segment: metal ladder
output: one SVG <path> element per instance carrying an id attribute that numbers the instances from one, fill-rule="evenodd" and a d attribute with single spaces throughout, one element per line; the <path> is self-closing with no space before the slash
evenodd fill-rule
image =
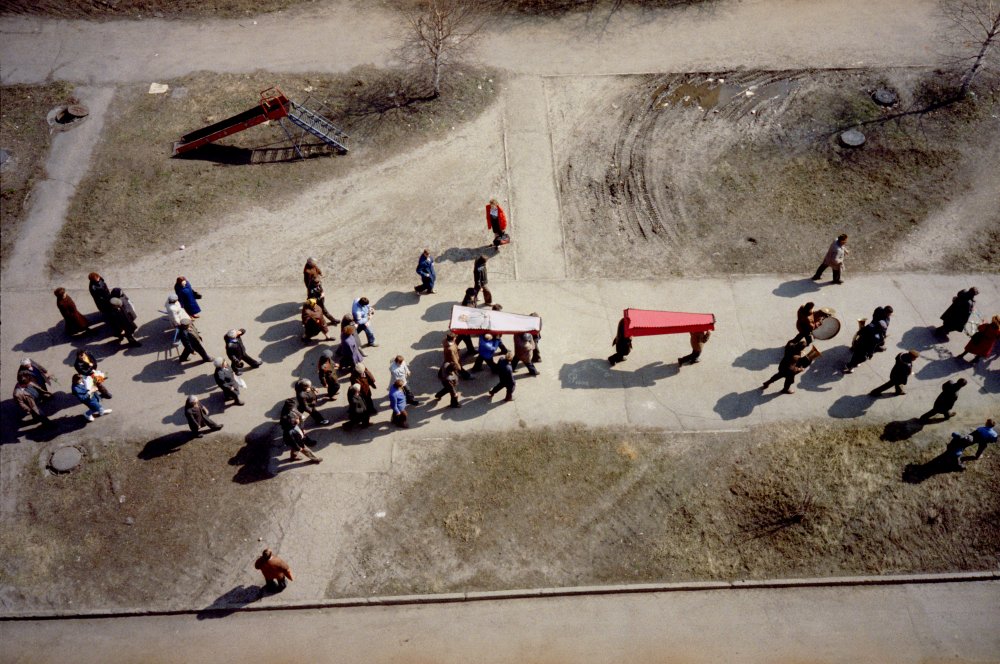
<path id="1" fill-rule="evenodd" d="M 347 142 L 348 138 L 347 134 L 335 126 L 321 115 L 300 104 L 289 100 L 288 112 L 287 116 L 290 121 L 304 130 L 344 153 L 348 152 Z"/>

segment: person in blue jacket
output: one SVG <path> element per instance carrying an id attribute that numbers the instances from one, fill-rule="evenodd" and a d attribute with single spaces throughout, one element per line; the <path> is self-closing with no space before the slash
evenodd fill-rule
<path id="1" fill-rule="evenodd" d="M 486 334 L 480 337 L 478 348 L 478 354 L 472 369 L 474 371 L 481 371 L 484 362 L 489 365 L 492 372 L 496 374 L 497 368 L 495 356 L 498 352 L 502 354 L 507 354 L 507 349 L 503 344 L 499 335 L 496 337 L 490 334 Z"/>
<path id="2" fill-rule="evenodd" d="M 377 347 L 374 333 L 370 327 L 370 320 L 375 311 L 367 297 L 361 297 L 353 301 L 352 308 L 352 316 L 355 323 L 357 333 L 365 332 L 368 347 Z"/>
<path id="3" fill-rule="evenodd" d="M 434 259 L 431 257 L 429 249 L 425 249 L 419 259 L 416 273 L 421 277 L 422 283 L 413 289 L 419 294 L 433 294 L 436 281 L 436 271 L 434 265 Z"/>
<path id="4" fill-rule="evenodd" d="M 74 395 L 82 404 L 88 407 L 88 411 L 85 415 L 88 422 L 92 422 L 95 416 L 101 416 L 112 413 L 112 409 L 106 409 L 102 407 L 99 395 L 95 388 L 92 389 L 87 380 L 80 374 L 74 374 L 72 378 L 72 391 Z"/>
<path id="5" fill-rule="evenodd" d="M 407 403 L 404 387 L 405 383 L 402 379 L 398 379 L 390 386 L 389 393 L 389 398 L 392 411 L 392 415 L 391 419 L 392 423 L 401 428 L 408 428 L 406 407 Z"/>
<path id="6" fill-rule="evenodd" d="M 182 307 L 192 319 L 198 318 L 201 309 L 197 301 L 201 296 L 186 279 L 184 276 L 178 276 L 174 289 L 177 296 Z"/>

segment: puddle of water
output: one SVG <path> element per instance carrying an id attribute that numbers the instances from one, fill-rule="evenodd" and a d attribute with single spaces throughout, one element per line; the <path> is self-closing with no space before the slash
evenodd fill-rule
<path id="1" fill-rule="evenodd" d="M 721 83 L 716 80 L 706 80 L 699 82 L 690 82 L 682 83 L 671 91 L 667 98 L 667 102 L 673 105 L 679 104 L 687 107 L 698 106 L 706 110 L 710 110 L 725 104 L 742 91 L 741 86 L 725 83 Z"/>

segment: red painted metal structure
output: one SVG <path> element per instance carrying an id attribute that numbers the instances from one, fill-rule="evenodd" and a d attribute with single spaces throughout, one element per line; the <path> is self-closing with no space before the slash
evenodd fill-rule
<path id="1" fill-rule="evenodd" d="M 183 136 L 173 146 L 173 156 L 187 152 L 270 120 L 277 120 L 287 116 L 289 111 L 289 100 L 276 86 L 260 92 L 260 101 L 257 106 L 241 113 L 216 123 L 204 127 Z"/>
<path id="2" fill-rule="evenodd" d="M 624 309 L 623 315 L 625 320 L 625 336 L 629 338 L 643 336 L 697 332 L 715 329 L 715 316 L 711 313 L 691 313 L 633 309 Z"/>

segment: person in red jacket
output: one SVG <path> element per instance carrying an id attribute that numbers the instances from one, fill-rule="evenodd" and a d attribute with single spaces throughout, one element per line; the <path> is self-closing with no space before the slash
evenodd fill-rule
<path id="1" fill-rule="evenodd" d="M 507 221 L 504 211 L 495 198 L 490 200 L 486 207 L 486 213 L 487 227 L 493 231 L 494 236 L 493 246 L 497 247 L 510 241 L 506 233 Z"/>

